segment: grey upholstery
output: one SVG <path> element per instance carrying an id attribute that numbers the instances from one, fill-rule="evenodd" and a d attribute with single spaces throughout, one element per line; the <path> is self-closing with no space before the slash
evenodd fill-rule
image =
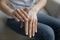
<path id="1" fill-rule="evenodd" d="M 46 6 L 46 10 L 50 13 L 48 14 L 54 17 L 59 18 L 60 18 L 60 0 L 48 0 L 48 2 Z"/>

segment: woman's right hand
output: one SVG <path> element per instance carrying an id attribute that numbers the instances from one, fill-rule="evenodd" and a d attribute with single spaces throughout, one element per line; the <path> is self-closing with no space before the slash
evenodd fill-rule
<path id="1" fill-rule="evenodd" d="M 27 12 L 22 9 L 17 9 L 13 11 L 10 13 L 10 16 L 14 18 L 16 21 L 20 21 L 24 22 L 28 20 L 29 17 L 28 16 Z"/>

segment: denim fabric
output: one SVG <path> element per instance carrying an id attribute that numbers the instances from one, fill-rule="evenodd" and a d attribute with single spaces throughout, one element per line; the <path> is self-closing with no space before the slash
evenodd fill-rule
<path id="1" fill-rule="evenodd" d="M 53 29 L 55 34 L 55 38 L 56 40 L 60 40 L 60 19 L 55 18 L 47 15 L 38 13 L 37 15 L 38 17 L 38 22 L 41 23 L 42 23 L 49 26 Z"/>
<path id="2" fill-rule="evenodd" d="M 35 36 L 36 37 L 32 37 L 36 40 L 55 40 L 56 37 L 56 40 L 59 40 L 60 36 L 59 32 L 60 34 L 60 20 L 50 16 L 43 14 L 38 13 L 37 16 L 38 20 L 38 24 L 37 27 L 38 31 Z M 22 35 L 26 36 L 24 30 L 24 28 L 20 28 L 21 22 L 18 22 L 13 19 L 8 18 L 7 23 L 7 24 L 9 27 L 10 28 L 17 33 L 21 34 Z"/>

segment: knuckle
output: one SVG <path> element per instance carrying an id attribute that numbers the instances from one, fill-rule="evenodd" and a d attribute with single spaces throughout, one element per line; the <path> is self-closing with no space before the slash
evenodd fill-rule
<path id="1" fill-rule="evenodd" d="M 22 20 L 23 22 L 25 21 L 23 20 Z"/>
<path id="2" fill-rule="evenodd" d="M 10 14 L 13 15 L 15 14 L 15 11 L 14 11 Z"/>
<path id="3" fill-rule="evenodd" d="M 18 11 L 20 9 L 15 9 Z"/>
<path id="4" fill-rule="evenodd" d="M 30 18 L 30 21 L 32 21 L 32 18 Z"/>
<path id="5" fill-rule="evenodd" d="M 33 29 L 35 29 L 35 26 L 33 26 Z"/>
<path id="6" fill-rule="evenodd" d="M 15 9 L 18 11 L 20 9 Z"/>
<path id="7" fill-rule="evenodd" d="M 19 21 L 20 20 L 15 18 L 15 20 Z"/>
<path id="8" fill-rule="evenodd" d="M 27 17 L 25 20 L 28 21 Z"/>

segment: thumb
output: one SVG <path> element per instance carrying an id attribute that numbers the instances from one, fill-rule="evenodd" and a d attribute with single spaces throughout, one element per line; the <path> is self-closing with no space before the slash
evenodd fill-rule
<path id="1" fill-rule="evenodd" d="M 23 10 L 27 12 L 28 12 L 28 8 L 24 8 Z"/>

